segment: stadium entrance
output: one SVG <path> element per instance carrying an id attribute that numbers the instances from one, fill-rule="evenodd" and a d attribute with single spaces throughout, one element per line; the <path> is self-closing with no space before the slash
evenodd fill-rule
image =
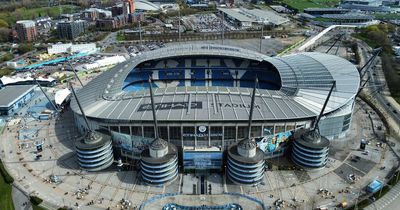
<path id="1" fill-rule="evenodd" d="M 223 165 L 223 153 L 220 149 L 216 147 L 206 148 L 197 148 L 193 149 L 193 147 L 183 147 L 183 168 L 185 172 L 193 172 L 199 175 L 204 175 L 208 174 L 212 172 L 221 172 Z"/>

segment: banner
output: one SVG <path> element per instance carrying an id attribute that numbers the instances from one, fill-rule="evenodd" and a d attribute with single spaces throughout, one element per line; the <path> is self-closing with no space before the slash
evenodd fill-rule
<path id="1" fill-rule="evenodd" d="M 121 148 L 122 150 L 139 154 L 144 150 L 146 149 L 153 139 L 154 138 L 146 138 L 139 136 L 132 136 L 128 134 L 125 134 L 117 132 L 111 131 L 111 133 L 114 145 Z"/>
<path id="2" fill-rule="evenodd" d="M 274 135 L 268 135 L 261 138 L 256 139 L 257 146 L 266 154 L 271 153 L 280 149 L 281 144 L 284 144 L 289 138 L 292 134 L 292 131 L 286 131 L 288 132 L 284 132 L 278 133 Z"/>

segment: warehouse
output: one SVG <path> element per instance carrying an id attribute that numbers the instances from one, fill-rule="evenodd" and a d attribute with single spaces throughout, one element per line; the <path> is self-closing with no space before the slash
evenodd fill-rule
<path id="1" fill-rule="evenodd" d="M 34 90 L 35 86 L 33 85 L 19 85 L 15 86 L 5 86 L 4 88 L 0 89 L 0 115 L 3 115 L 10 116 L 18 112 L 18 110 L 31 100 L 34 94 Z"/>

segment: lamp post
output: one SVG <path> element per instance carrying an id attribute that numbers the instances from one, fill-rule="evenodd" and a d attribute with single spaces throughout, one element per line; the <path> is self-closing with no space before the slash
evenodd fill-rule
<path id="1" fill-rule="evenodd" d="M 263 36 L 263 32 L 265 21 L 263 18 L 261 21 L 261 33 L 260 42 L 259 51 L 261 54 L 262 50 L 262 44 Z"/>
<path id="2" fill-rule="evenodd" d="M 179 38 L 178 36 L 179 42 L 181 42 L 181 17 L 180 10 L 180 6 L 178 3 L 178 34 Z"/>
<path id="3" fill-rule="evenodd" d="M 141 20 L 138 21 L 139 29 L 139 33 L 140 45 L 142 45 L 142 37 L 141 24 Z"/>

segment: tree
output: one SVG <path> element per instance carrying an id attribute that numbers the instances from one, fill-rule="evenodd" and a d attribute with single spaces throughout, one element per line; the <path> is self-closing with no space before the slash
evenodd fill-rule
<path id="1" fill-rule="evenodd" d="M 32 44 L 20 44 L 18 48 L 18 52 L 21 54 L 23 54 L 33 50 L 34 49 Z"/>
<path id="2" fill-rule="evenodd" d="M 9 60 L 13 59 L 13 55 L 11 53 L 7 53 L 3 55 L 2 55 L 0 59 L 1 62 L 9 61 Z"/>
<path id="3" fill-rule="evenodd" d="M 11 30 L 7 28 L 0 28 L 0 42 L 7 42 L 9 41 L 10 33 Z"/>
<path id="4" fill-rule="evenodd" d="M 8 28 L 9 26 L 9 25 L 5 20 L 1 19 L 0 20 L 0 28 Z"/>

